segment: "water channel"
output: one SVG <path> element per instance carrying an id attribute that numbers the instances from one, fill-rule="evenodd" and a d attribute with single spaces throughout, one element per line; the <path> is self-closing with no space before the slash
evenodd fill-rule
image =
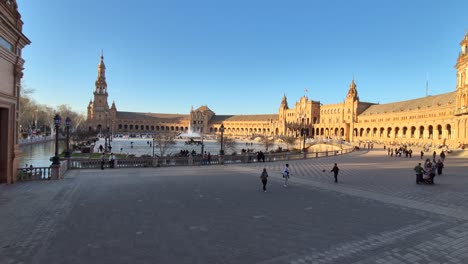
<path id="1" fill-rule="evenodd" d="M 25 167 L 26 164 L 31 165 L 35 167 L 47 167 L 51 165 L 51 161 L 49 160 L 55 153 L 55 141 L 48 141 L 48 142 L 20 145 L 21 155 L 19 164 L 19 167 Z M 59 141 L 59 153 L 65 149 L 65 141 Z"/>
<path id="2" fill-rule="evenodd" d="M 54 156 L 55 148 L 55 142 L 53 141 L 20 146 L 21 152 L 19 167 L 23 167 L 27 164 L 36 167 L 47 167 L 51 165 L 50 157 Z M 132 154 L 136 156 L 147 155 L 153 156 L 153 143 L 151 138 L 114 138 L 111 143 L 113 153 Z M 235 149 L 229 149 L 224 153 L 229 154 L 235 151 L 239 154 L 242 149 L 249 149 L 254 152 L 261 151 L 265 151 L 265 146 L 255 141 L 239 141 L 238 139 Z M 172 155 L 180 153 L 181 150 L 195 151 L 197 154 L 201 153 L 201 145 L 188 145 L 184 143 L 188 140 L 176 140 L 176 144 L 166 151 L 165 155 Z M 204 140 L 204 151 L 209 152 L 213 155 L 217 155 L 219 153 L 220 147 L 219 143 L 214 140 Z M 323 147 L 320 145 L 313 151 L 327 151 L 332 149 L 331 145 Z M 99 145 L 105 145 L 105 141 L 101 138 L 95 145 L 94 152 L 98 152 Z M 59 141 L 59 154 L 65 149 L 65 141 Z M 282 144 L 276 144 L 268 150 L 275 150 L 279 147 L 286 148 L 286 145 Z M 154 154 L 160 156 L 160 152 L 158 148 L 154 146 Z"/>
<path id="3" fill-rule="evenodd" d="M 50 141 L 48 142 L 25 145 L 20 145 L 21 155 L 19 167 L 23 167 L 27 164 L 36 167 L 46 167 L 52 164 L 51 163 L 50 159 L 55 153 L 55 141 Z M 136 156 L 147 155 L 153 156 L 153 143 L 151 138 L 134 138 L 128 139 L 118 138 L 114 138 L 111 143 L 113 153 L 132 154 Z M 188 140 L 177 140 L 175 145 L 166 151 L 165 155 L 173 155 L 178 153 L 182 150 L 195 151 L 198 155 L 201 151 L 201 145 L 188 145 L 184 143 Z M 265 151 L 265 147 L 260 143 L 253 141 L 238 141 L 234 150 L 230 149 L 226 150 L 226 154 L 230 154 L 234 151 L 240 153 L 242 149 L 249 149 L 255 151 Z M 204 140 L 204 151 L 209 152 L 213 155 L 217 155 L 219 153 L 220 147 L 219 143 L 214 140 Z M 101 138 L 95 145 L 94 152 L 98 152 L 99 145 L 105 145 L 105 141 Z M 65 149 L 65 141 L 59 141 L 59 154 Z M 161 155 L 158 147 L 154 147 L 154 155 Z M 285 148 L 285 145 L 274 145 L 270 150 L 276 149 L 280 146 Z"/>

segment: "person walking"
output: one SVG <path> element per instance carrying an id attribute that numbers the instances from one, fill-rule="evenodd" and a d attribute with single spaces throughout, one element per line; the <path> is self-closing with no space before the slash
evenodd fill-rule
<path id="1" fill-rule="evenodd" d="M 333 168 L 332 168 L 331 172 L 335 173 L 334 174 L 335 183 L 337 183 L 338 179 L 339 167 L 338 169 L 337 163 L 335 163 Z"/>
<path id="2" fill-rule="evenodd" d="M 421 158 L 422 160 L 424 156 L 424 151 L 422 149 L 420 154 Z"/>
<path id="3" fill-rule="evenodd" d="M 260 177 L 263 185 L 263 192 L 266 192 L 266 188 L 268 175 L 266 168 L 263 168 L 263 170 Z"/>
<path id="4" fill-rule="evenodd" d="M 444 167 L 444 165 L 441 159 L 438 159 L 437 164 L 436 162 L 437 171 L 437 175 L 442 175 L 442 171 Z"/>
<path id="5" fill-rule="evenodd" d="M 115 162 L 115 156 L 112 152 L 109 157 L 109 162 L 110 168 L 114 168 Z"/>
<path id="6" fill-rule="evenodd" d="M 285 164 L 285 166 L 282 172 L 283 176 L 284 180 L 285 179 L 284 183 L 284 187 L 287 187 L 288 185 L 288 181 L 290 176 L 289 165 L 290 164 Z"/>
<path id="7" fill-rule="evenodd" d="M 444 162 L 445 158 L 445 156 L 446 156 L 444 151 L 441 151 L 440 156 L 441 161 Z"/>
<path id="8" fill-rule="evenodd" d="M 101 170 L 104 170 L 105 160 L 106 160 L 105 153 L 102 153 L 101 160 Z"/>
<path id="9" fill-rule="evenodd" d="M 424 170 L 421 165 L 421 163 L 418 163 L 418 165 L 414 167 L 414 171 L 416 172 L 416 184 L 419 184 L 423 182 L 423 175 L 425 171 Z"/>

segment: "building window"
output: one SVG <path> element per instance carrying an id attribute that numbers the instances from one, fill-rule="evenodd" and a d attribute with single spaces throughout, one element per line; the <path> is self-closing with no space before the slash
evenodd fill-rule
<path id="1" fill-rule="evenodd" d="M 13 52 L 13 45 L 11 44 L 6 40 L 2 37 L 0 35 L 0 46 L 1 46 L 10 51 L 11 52 Z"/>

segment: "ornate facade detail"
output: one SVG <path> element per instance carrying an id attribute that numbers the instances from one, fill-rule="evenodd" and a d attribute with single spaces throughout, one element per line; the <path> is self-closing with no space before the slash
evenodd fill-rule
<path id="1" fill-rule="evenodd" d="M 466 77 L 468 73 L 468 34 L 460 43 L 462 50 L 456 64 L 457 74 L 457 82 L 456 91 L 444 94 L 385 104 L 378 104 L 360 101 L 356 84 L 354 79 L 350 82 L 345 101 L 335 104 L 322 105 L 319 101 L 309 99 L 306 95 L 302 97 L 290 108 L 285 94 L 282 99 L 277 114 L 251 115 L 218 115 L 206 106 L 202 106 L 196 109 L 191 108 L 189 114 L 140 113 L 118 111 L 114 102 L 109 110 L 107 103 L 107 85 L 105 81 L 105 68 L 102 56 L 98 69 L 98 78 L 94 95 L 94 101 L 88 105 L 88 118 L 90 129 L 96 129 L 104 122 L 103 117 L 112 119 L 109 123 L 114 134 L 151 134 L 165 132 L 186 132 L 190 130 L 200 132 L 204 134 L 214 134 L 219 133 L 219 126 L 224 125 L 226 135 L 243 136 L 265 135 L 270 136 L 299 136 L 301 129 L 308 128 L 308 137 L 323 137 L 341 139 L 349 141 L 368 141 L 401 144 L 436 145 L 446 144 L 455 147 L 461 144 L 468 143 L 468 130 L 466 118 L 468 111 L 468 85 Z"/>
<path id="2" fill-rule="evenodd" d="M 18 142 L 19 132 L 18 111 L 19 107 L 20 86 L 23 75 L 23 69 L 24 61 L 21 56 L 22 49 L 31 42 L 22 32 L 22 25 L 21 16 L 18 12 L 18 7 L 16 1 L 12 0 L 0 0 L 0 36 L 2 39 L 0 57 L 1 69 L 12 69 L 0 71 L 0 174 L 0 183 L 14 183 L 16 180 L 16 170 L 18 166 L 20 152 Z"/>

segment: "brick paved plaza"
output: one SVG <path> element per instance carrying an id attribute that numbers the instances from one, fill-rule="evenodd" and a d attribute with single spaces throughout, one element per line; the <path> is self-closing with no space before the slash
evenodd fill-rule
<path id="1" fill-rule="evenodd" d="M 290 162 L 292 176 L 289 188 L 283 188 L 280 171 L 284 163 L 245 164 L 221 166 L 100 170 L 77 170 L 69 172 L 63 181 L 32 182 L 0 186 L 0 263 L 221 263 L 454 263 L 468 263 L 468 187 L 467 156 L 447 156 L 444 175 L 435 179 L 436 185 L 416 185 L 413 170 L 420 158 L 389 158 L 384 150 L 362 151 L 343 156 Z M 267 193 L 262 193 L 259 176 L 264 166 L 270 174 Z M 336 161 L 340 168 L 339 184 L 334 184 L 330 169 Z"/>

